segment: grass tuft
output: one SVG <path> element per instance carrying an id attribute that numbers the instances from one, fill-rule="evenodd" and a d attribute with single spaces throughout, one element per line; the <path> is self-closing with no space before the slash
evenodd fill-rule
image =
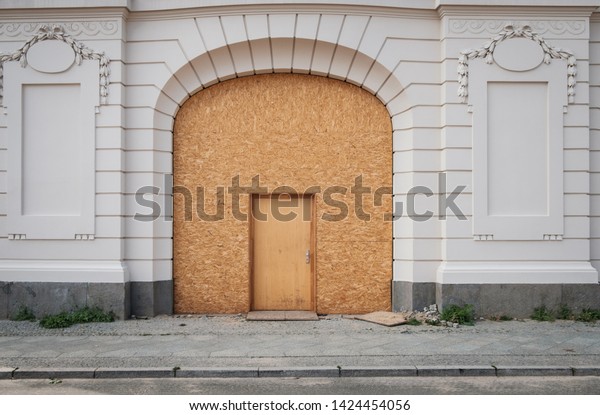
<path id="1" fill-rule="evenodd" d="M 114 313 L 111 312 L 107 313 L 98 308 L 90 308 L 86 306 L 82 308 L 74 310 L 70 312 L 64 312 L 53 315 L 46 316 L 40 320 L 40 325 L 45 328 L 51 329 L 52 328 L 64 328 L 69 327 L 75 324 L 97 322 L 112 322 L 115 318 Z"/>
<path id="2" fill-rule="evenodd" d="M 444 320 L 449 321 L 453 323 L 466 324 L 474 324 L 474 308 L 472 304 L 467 304 L 461 307 L 457 305 L 451 305 L 444 307 L 440 316 L 440 320 Z"/>
<path id="3" fill-rule="evenodd" d="M 578 321 L 587 322 L 594 322 L 598 320 L 600 320 L 600 310 L 586 308 L 585 307 L 580 314 L 576 316 L 576 320 Z"/>
<path id="4" fill-rule="evenodd" d="M 32 321 L 30 322 L 36 321 L 36 318 L 32 311 L 27 307 L 25 306 L 21 306 L 16 314 L 13 319 L 15 321 Z"/>
<path id="5" fill-rule="evenodd" d="M 566 305 L 562 304 L 559 308 L 557 314 L 557 318 L 559 319 L 566 320 L 570 320 L 574 318 L 574 316 L 572 310 Z"/>
<path id="6" fill-rule="evenodd" d="M 540 307 L 534 308 L 534 311 L 531 317 L 533 320 L 542 321 L 552 321 L 556 320 L 551 310 L 546 307 L 545 305 L 541 305 Z"/>

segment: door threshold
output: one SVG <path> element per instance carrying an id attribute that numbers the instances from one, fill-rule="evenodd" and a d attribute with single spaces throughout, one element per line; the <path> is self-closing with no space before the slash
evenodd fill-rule
<path id="1" fill-rule="evenodd" d="M 247 313 L 246 320 L 249 321 L 318 321 L 319 319 L 316 313 L 312 311 L 251 311 Z"/>

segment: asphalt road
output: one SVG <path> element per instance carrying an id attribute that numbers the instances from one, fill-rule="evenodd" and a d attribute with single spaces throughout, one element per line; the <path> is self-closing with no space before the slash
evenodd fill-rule
<path id="1" fill-rule="evenodd" d="M 48 380 L 0 380 L 0 394 L 14 395 L 21 394 L 109 394 L 198 395 L 254 395 L 269 394 L 273 395 L 316 394 L 322 395 L 333 394 L 358 394 L 362 395 L 379 394 L 407 395 L 482 394 L 496 395 L 513 394 L 571 395 L 576 394 L 600 395 L 600 377 L 581 377 L 563 376 L 559 377 L 444 377 L 410 378 L 405 377 L 385 378 L 268 378 L 247 379 L 241 378 L 219 379 L 214 378 L 190 379 L 95 379 L 89 380 L 67 379 L 55 384 Z"/>

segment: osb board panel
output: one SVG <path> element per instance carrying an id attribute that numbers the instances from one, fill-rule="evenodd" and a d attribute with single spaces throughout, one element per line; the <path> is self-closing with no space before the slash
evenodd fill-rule
<path id="1" fill-rule="evenodd" d="M 390 290 L 392 243 L 391 239 L 385 242 L 370 242 L 366 241 L 354 242 L 318 242 L 317 251 L 317 302 L 319 313 L 332 313 L 357 314 L 375 311 L 391 311 Z"/>
<path id="2" fill-rule="evenodd" d="M 367 195 L 363 196 L 362 212 L 357 212 L 357 208 L 355 202 L 355 195 L 349 193 L 344 196 L 338 194 L 331 196 L 337 201 L 344 202 L 348 207 L 348 214 L 346 218 L 342 220 L 327 220 L 326 214 L 336 216 L 340 214 L 340 209 L 325 202 L 322 195 L 318 195 L 317 202 L 318 234 L 318 241 L 389 241 L 392 230 L 392 226 L 391 221 L 383 219 L 390 215 L 391 205 L 391 196 L 385 197 L 382 202 L 383 206 L 373 206 L 372 195 Z M 368 214 L 368 220 L 361 220 L 358 215 Z"/>
<path id="3" fill-rule="evenodd" d="M 178 194 L 174 199 L 174 281 L 175 311 L 181 313 L 233 313 L 249 311 L 250 305 L 249 221 L 235 220 L 232 211 L 232 196 L 227 190 L 237 175 L 242 186 L 251 186 L 253 176 L 260 175 L 260 184 L 272 192 L 279 186 L 290 186 L 301 192 L 312 186 L 322 187 L 316 198 L 317 280 L 317 311 L 332 313 L 360 313 L 390 309 L 390 284 L 392 268 L 392 224 L 383 217 L 392 210 L 390 196 L 383 197 L 383 206 L 373 206 L 373 194 L 363 195 L 364 211 L 372 215 L 369 221 L 360 220 L 354 213 L 355 195 L 350 193 L 356 177 L 362 175 L 363 186 L 374 189 L 392 186 L 392 134 L 389 116 L 384 106 L 371 94 L 351 84 L 326 78 L 291 74 L 269 74 L 236 79 L 218 84 L 196 94 L 183 105 L 177 116 L 174 129 L 174 185 L 188 188 L 193 195 L 191 222 L 184 219 L 184 197 Z M 224 219 L 216 222 L 201 220 L 196 213 L 196 187 L 205 188 L 206 213 L 212 214 L 217 211 L 217 187 L 224 187 Z M 331 186 L 346 188 L 346 195 L 333 194 L 331 198 L 347 203 L 349 214 L 344 220 L 333 222 L 323 220 L 324 213 L 339 214 L 339 209 L 325 203 L 322 191 Z M 240 197 L 240 211 L 248 214 L 248 194 Z"/>

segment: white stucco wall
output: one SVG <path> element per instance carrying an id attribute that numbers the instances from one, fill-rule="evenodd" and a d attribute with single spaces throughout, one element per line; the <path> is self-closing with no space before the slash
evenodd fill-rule
<path id="1" fill-rule="evenodd" d="M 43 1 L 3 1 L 0 18 L 0 52 L 19 50 L 43 24 L 61 25 L 65 32 L 95 51 L 103 51 L 111 60 L 107 105 L 100 105 L 96 120 L 95 182 L 95 231 L 93 240 L 8 240 L 8 146 L 7 110 L 0 114 L 0 280 L 55 281 L 152 282 L 172 279 L 172 227 L 167 217 L 149 223 L 133 220 L 134 213 L 149 213 L 135 202 L 135 192 L 144 185 L 162 188 L 155 200 L 163 205 L 164 175 L 172 174 L 172 127 L 178 108 L 195 92 L 226 79 L 262 73 L 289 72 L 327 76 L 353 83 L 376 95 L 388 110 L 393 124 L 393 173 L 395 201 L 406 201 L 407 193 L 412 186 L 426 186 L 438 194 L 438 173 L 447 173 L 447 192 L 462 184 L 467 189 L 455 200 L 468 220 L 459 220 L 450 214 L 446 220 L 415 221 L 405 216 L 395 222 L 393 280 L 422 283 L 597 283 L 600 260 L 599 234 L 600 166 L 597 139 L 600 82 L 597 78 L 600 33 L 596 11 L 598 0 L 520 2 L 521 8 L 508 1 L 348 1 L 277 2 L 269 1 L 211 1 L 198 8 L 196 2 L 115 0 L 107 2 Z M 520 240 L 481 240 L 473 234 L 473 120 L 475 113 L 458 97 L 457 61 L 463 49 L 479 49 L 509 24 L 528 25 L 551 46 L 570 50 L 578 62 L 574 102 L 565 105 L 562 134 L 564 231 L 559 240 Z M 436 197 L 419 196 L 415 210 L 439 213 Z M 493 103 L 496 112 L 512 102 Z"/>

